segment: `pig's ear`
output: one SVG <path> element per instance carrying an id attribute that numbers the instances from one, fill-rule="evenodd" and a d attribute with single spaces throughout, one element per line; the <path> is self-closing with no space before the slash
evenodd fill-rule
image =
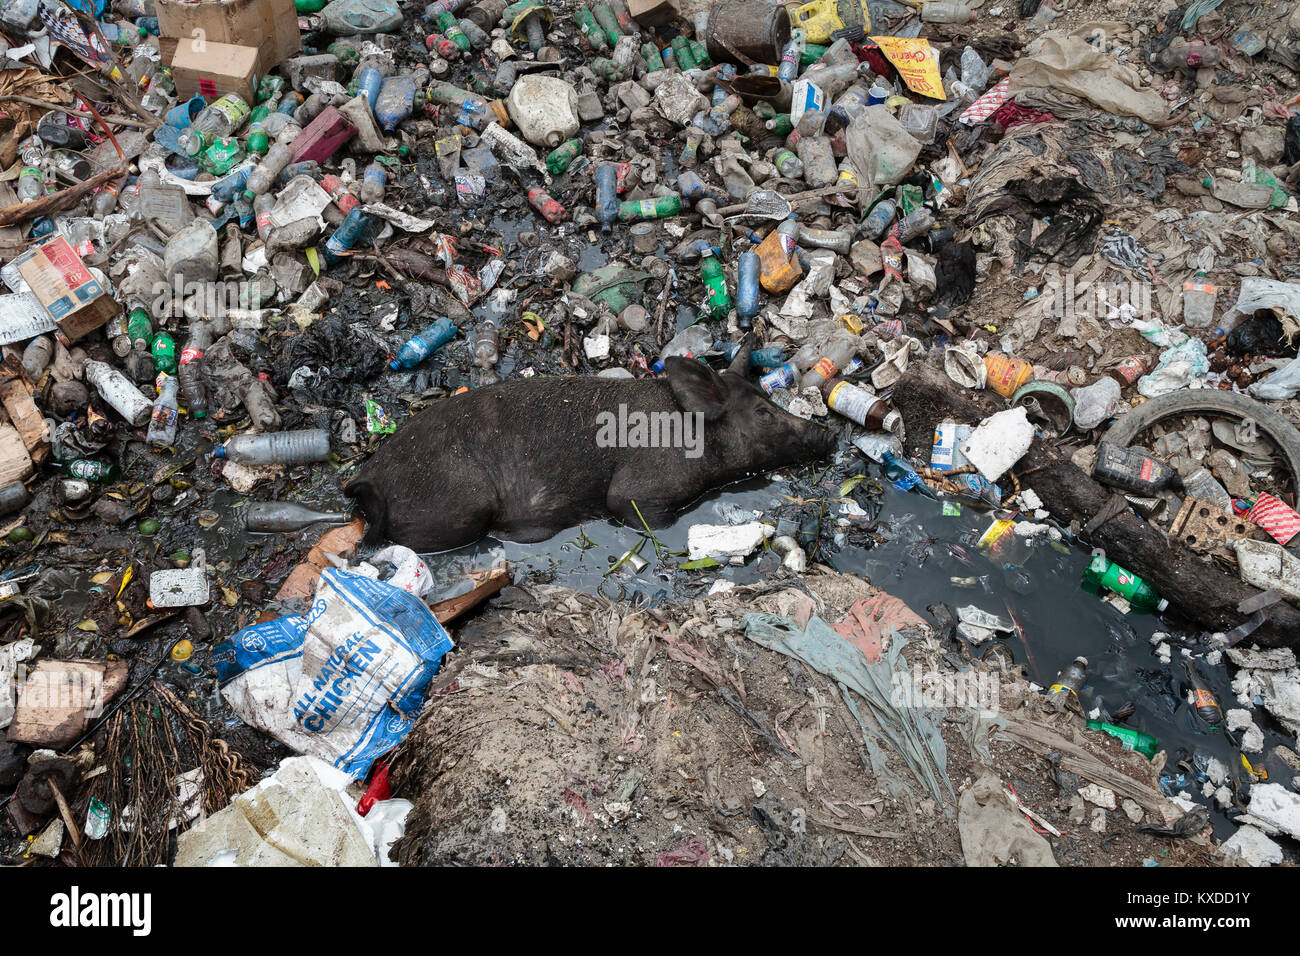
<path id="1" fill-rule="evenodd" d="M 716 371 L 706 364 L 696 359 L 673 356 L 664 361 L 668 382 L 676 403 L 683 411 L 702 413 L 706 422 L 722 417 L 728 397 L 726 385 Z"/>
<path id="2" fill-rule="evenodd" d="M 750 357 L 752 351 L 753 339 L 752 334 L 746 333 L 742 340 L 736 354 L 726 370 L 726 373 L 745 378 L 748 372 Z"/>

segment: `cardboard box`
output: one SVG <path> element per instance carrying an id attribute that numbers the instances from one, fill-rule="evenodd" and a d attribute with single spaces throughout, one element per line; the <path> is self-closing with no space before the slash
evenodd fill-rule
<path id="1" fill-rule="evenodd" d="M 671 22 L 681 16 L 681 12 L 678 0 L 628 0 L 627 4 L 629 15 L 639 24 L 643 26 L 652 26 Z"/>
<path id="2" fill-rule="evenodd" d="M 108 295 L 101 284 L 87 268 L 79 256 L 63 236 L 53 235 L 40 240 L 14 260 L 13 264 L 32 292 L 71 343 L 103 325 L 122 308 Z"/>
<path id="3" fill-rule="evenodd" d="M 192 44 L 180 42 L 171 64 L 174 82 L 180 101 L 199 93 L 210 102 L 228 93 L 234 93 L 244 98 L 250 105 L 256 101 L 255 93 L 261 70 L 261 53 L 257 47 L 211 42 L 204 43 L 200 52 Z"/>
<path id="4" fill-rule="evenodd" d="M 287 58 L 299 54 L 302 46 L 294 0 L 201 0 L 197 2 L 181 2 L 177 0 L 155 0 L 160 36 L 181 41 L 177 46 L 177 53 L 187 46 L 216 43 L 256 47 L 261 53 L 260 69 L 264 74 Z"/>

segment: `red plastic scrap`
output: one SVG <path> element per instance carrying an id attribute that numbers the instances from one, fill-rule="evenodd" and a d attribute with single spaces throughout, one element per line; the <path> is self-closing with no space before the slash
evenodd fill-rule
<path id="1" fill-rule="evenodd" d="M 675 849 L 659 853 L 656 857 L 656 866 L 706 866 L 710 857 L 707 848 L 701 839 L 697 837 L 691 837 Z"/>
<path id="2" fill-rule="evenodd" d="M 880 592 L 872 597 L 855 602 L 841 621 L 834 625 L 834 630 L 848 641 L 862 650 L 871 665 L 881 661 L 883 635 L 890 630 L 899 630 L 910 627 L 922 627 L 926 622 L 902 601 L 884 592 Z"/>

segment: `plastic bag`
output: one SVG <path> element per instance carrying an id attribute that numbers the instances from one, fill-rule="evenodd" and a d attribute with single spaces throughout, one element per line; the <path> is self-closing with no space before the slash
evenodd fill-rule
<path id="1" fill-rule="evenodd" d="M 1190 386 L 1192 382 L 1201 380 L 1209 371 L 1208 359 L 1204 343 L 1198 339 L 1190 339 L 1180 345 L 1161 352 L 1159 364 L 1153 372 L 1139 379 L 1138 390 L 1141 395 L 1151 398 Z"/>
<path id="2" fill-rule="evenodd" d="M 384 583 L 397 587 L 420 598 L 424 597 L 433 587 L 432 577 L 428 568 L 416 552 L 400 545 L 393 545 L 379 551 L 368 559 L 368 563 L 386 562 L 395 566 L 396 570 Z"/>
<path id="3" fill-rule="evenodd" d="M 858 191 L 859 206 L 864 210 L 881 186 L 896 184 L 908 175 L 921 150 L 921 144 L 911 136 L 885 105 L 867 106 L 849 125 L 846 135 L 846 149 L 849 160 L 863 179 L 862 186 Z"/>
<path id="4" fill-rule="evenodd" d="M 1262 380 L 1247 387 L 1247 393 L 1255 398 L 1263 400 L 1283 400 L 1294 398 L 1300 390 L 1300 356 L 1284 367 L 1272 373 Z"/>
<path id="5" fill-rule="evenodd" d="M 363 777 L 374 760 L 405 738 L 424 701 L 425 691 L 453 642 L 428 608 L 417 597 L 395 586 L 329 567 L 322 573 L 309 615 L 288 616 L 242 629 L 214 649 L 213 659 L 224 696 L 241 718 L 301 753 L 319 756 L 355 778 Z"/>

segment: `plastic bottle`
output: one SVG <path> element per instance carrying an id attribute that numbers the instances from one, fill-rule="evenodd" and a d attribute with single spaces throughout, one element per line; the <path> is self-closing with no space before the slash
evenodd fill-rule
<path id="1" fill-rule="evenodd" d="M 924 4 L 921 10 L 921 18 L 923 22 L 932 23 L 945 23 L 962 24 L 970 22 L 974 14 L 964 3 L 949 2 L 945 0 L 932 0 Z"/>
<path id="2" fill-rule="evenodd" d="M 856 353 L 857 342 L 855 338 L 838 333 L 828 341 L 821 355 L 804 373 L 800 381 L 800 388 L 820 388 L 826 383 L 837 376 L 840 371 Z"/>
<path id="3" fill-rule="evenodd" d="M 422 100 L 422 87 L 428 76 L 426 71 L 417 70 L 414 74 L 403 74 L 385 79 L 373 107 L 375 117 L 383 131 L 391 133 L 413 113 L 418 99 Z"/>
<path id="4" fill-rule="evenodd" d="M 209 324 L 205 321 L 196 321 L 191 324 L 189 340 L 181 353 L 177 373 L 180 394 L 191 417 L 195 419 L 201 419 L 207 416 L 206 392 L 203 380 L 203 354 L 210 343 L 211 333 Z"/>
<path id="5" fill-rule="evenodd" d="M 771 369 L 782 365 L 787 361 L 784 351 L 778 347 L 751 349 L 749 361 L 750 368 Z M 729 363 L 734 359 L 740 347 L 738 343 L 724 343 L 720 346 L 723 359 Z"/>
<path id="6" fill-rule="evenodd" d="M 186 155 L 197 156 L 207 148 L 214 140 L 232 136 L 247 118 L 251 110 L 248 103 L 237 94 L 229 93 L 208 106 L 196 117 L 189 128 L 182 133 L 177 142 Z"/>
<path id="7" fill-rule="evenodd" d="M 1189 658 L 1183 658 L 1183 664 L 1191 694 L 1191 701 L 1197 715 L 1209 725 L 1210 729 L 1216 730 L 1223 724 L 1224 714 L 1215 695 L 1206 681 L 1202 678 Z"/>
<path id="8" fill-rule="evenodd" d="M 23 352 L 21 361 L 25 372 L 29 381 L 34 384 L 38 383 L 53 357 L 54 347 L 52 339 L 47 335 L 42 335 L 33 339 L 26 347 Z"/>
<path id="9" fill-rule="evenodd" d="M 372 226 L 372 219 L 359 208 L 352 210 L 325 243 L 321 251 L 326 262 L 332 265 L 340 261 L 344 253 L 353 247 Z"/>
<path id="10" fill-rule="evenodd" d="M 680 214 L 682 207 L 682 200 L 680 196 L 673 194 L 650 199 L 630 200 L 619 204 L 617 208 L 617 219 L 622 222 L 626 222 L 643 219 L 669 218 Z"/>
<path id="11" fill-rule="evenodd" d="M 885 478 L 899 491 L 908 491 L 917 490 L 929 497 L 934 498 L 933 493 L 907 461 L 889 451 L 884 451 L 882 458 Z"/>
<path id="12" fill-rule="evenodd" d="M 149 347 L 155 370 L 168 375 L 173 375 L 177 367 L 177 359 L 175 342 L 171 335 L 164 331 L 156 333 L 150 343 Z"/>
<path id="13" fill-rule="evenodd" d="M 24 508 L 30 499 L 26 486 L 20 481 L 16 481 L 0 488 L 0 515 L 7 515 Z"/>
<path id="14" fill-rule="evenodd" d="M 778 69 L 778 79 L 784 82 L 791 82 L 797 77 L 803 45 L 802 31 L 792 31 L 791 39 L 785 45 L 782 51 L 780 65 Z"/>
<path id="15" fill-rule="evenodd" d="M 315 428 L 302 430 L 273 432 L 261 434 L 246 434 L 233 436 L 224 445 L 212 448 L 213 457 L 250 465 L 280 465 L 303 464 L 328 460 L 330 456 L 330 434 L 327 428 Z"/>
<path id="16" fill-rule="evenodd" d="M 268 395 L 268 389 L 260 379 L 249 379 L 240 390 L 241 401 L 255 428 L 268 430 L 278 428 L 280 419 L 273 402 Z"/>
<path id="17" fill-rule="evenodd" d="M 497 363 L 499 358 L 499 332 L 497 322 L 488 318 L 477 327 L 475 334 L 473 349 L 473 363 L 480 368 L 487 369 L 494 367 Z"/>
<path id="18" fill-rule="evenodd" d="M 348 513 L 321 511 L 294 502 L 278 501 L 258 501 L 249 503 L 245 513 L 245 524 L 248 531 L 259 533 L 293 532 L 321 522 L 336 524 L 346 523 L 349 519 Z"/>
<path id="19" fill-rule="evenodd" d="M 803 162 L 790 150 L 782 148 L 776 151 L 771 160 L 783 177 L 791 179 L 797 179 L 802 177 L 804 172 Z"/>
<path id="20" fill-rule="evenodd" d="M 736 305 L 737 317 L 741 328 L 749 328 L 753 320 L 760 310 L 759 283 L 761 272 L 761 259 L 754 251 L 747 251 L 740 255 L 737 264 L 737 290 Z"/>
<path id="21" fill-rule="evenodd" d="M 265 245 L 272 230 L 271 212 L 276 204 L 275 197 L 266 192 L 254 200 L 253 207 L 257 231 L 261 240 Z"/>
<path id="22" fill-rule="evenodd" d="M 1192 280 L 1183 283 L 1183 323 L 1190 328 L 1207 328 L 1213 325 L 1218 287 L 1205 282 L 1205 273 L 1199 271 Z"/>
<path id="23" fill-rule="evenodd" d="M 895 200 L 887 198 L 877 203 L 859 227 L 859 234 L 874 241 L 883 234 L 893 220 L 897 207 Z"/>
<path id="24" fill-rule="evenodd" d="M 151 419 L 146 440 L 153 448 L 162 448 L 172 445 L 176 439 L 179 414 L 178 391 L 178 382 L 175 376 L 163 374 L 160 378 L 159 395 L 152 408 Z"/>
<path id="25" fill-rule="evenodd" d="M 558 223 L 564 220 L 566 212 L 563 206 L 541 187 L 533 187 L 528 190 L 527 195 L 528 204 L 549 222 Z"/>
<path id="26" fill-rule="evenodd" d="M 658 368 L 651 367 L 658 374 L 662 369 L 663 362 L 669 357 L 697 357 L 706 354 L 712 348 L 713 340 L 708 328 L 697 324 L 688 327 L 677 333 L 660 352 L 659 360 L 655 364 Z"/>
<path id="27" fill-rule="evenodd" d="M 1104 440 L 1099 444 L 1096 461 L 1091 476 L 1101 483 L 1136 495 L 1151 496 L 1167 486 L 1182 488 L 1182 482 L 1175 469 L 1137 448 L 1128 448 Z"/>
<path id="28" fill-rule="evenodd" d="M 85 367 L 85 380 L 95 388 L 108 405 L 116 411 L 133 426 L 143 426 L 151 417 L 153 403 L 122 373 L 103 362 L 88 360 Z"/>
<path id="29" fill-rule="evenodd" d="M 889 235 L 897 239 L 902 245 L 927 232 L 937 222 L 934 212 L 925 206 L 921 206 L 897 221 L 889 230 Z"/>
<path id="30" fill-rule="evenodd" d="M 92 214 L 95 219 L 101 221 L 108 215 L 112 213 L 117 204 L 118 198 L 118 184 L 114 182 L 108 182 L 103 184 L 95 194 L 92 210 Z"/>
<path id="31" fill-rule="evenodd" d="M 399 350 L 395 358 L 389 362 L 391 370 L 409 369 L 421 363 L 431 354 L 453 339 L 459 329 L 445 316 L 426 329 L 406 341 Z"/>
<path id="32" fill-rule="evenodd" d="M 1149 759 L 1153 759 L 1159 750 L 1159 744 L 1156 738 L 1150 735 L 1131 728 L 1116 725 L 1098 720 L 1088 720 L 1085 725 L 1088 729 L 1101 731 L 1119 740 L 1125 750 L 1133 751 L 1141 754 Z"/>
<path id="33" fill-rule="evenodd" d="M 1057 711 L 1062 711 L 1071 695 L 1077 699 L 1079 691 L 1086 685 L 1088 661 L 1086 657 L 1079 656 L 1059 672 L 1054 682 L 1048 689 L 1048 702 Z"/>
<path id="34" fill-rule="evenodd" d="M 16 192 L 19 200 L 24 202 L 36 199 L 44 194 L 44 184 L 42 171 L 38 168 L 28 167 L 22 170 L 19 176 Z"/>
<path id="35" fill-rule="evenodd" d="M 360 198 L 362 203 L 369 204 L 382 202 L 384 196 L 387 179 L 386 173 L 382 165 L 377 162 L 371 162 L 363 172 L 360 190 Z"/>
<path id="36" fill-rule="evenodd" d="M 280 172 L 286 167 L 292 158 L 292 150 L 288 145 L 278 144 L 271 147 L 261 161 L 248 175 L 243 194 L 245 198 L 251 201 L 270 190 Z"/>
<path id="37" fill-rule="evenodd" d="M 901 422 L 901 414 L 889 408 L 888 404 L 866 388 L 833 377 L 820 386 L 828 408 L 872 431 L 880 430 L 895 431 Z"/>
<path id="38" fill-rule="evenodd" d="M 713 253 L 712 247 L 707 247 L 702 251 L 701 266 L 701 275 L 706 292 L 706 309 L 711 318 L 717 320 L 724 319 L 732 308 L 732 301 L 726 287 L 724 269 Z"/>
<path id="39" fill-rule="evenodd" d="M 1092 559 L 1084 573 L 1083 586 L 1090 591 L 1105 589 L 1113 592 L 1126 599 L 1134 609 L 1164 611 L 1168 606 L 1168 601 L 1160 597 L 1154 589 L 1140 578 L 1106 558 L 1101 552 L 1094 552 Z"/>
<path id="40" fill-rule="evenodd" d="M 1221 57 L 1221 51 L 1216 47 L 1201 41 L 1189 41 L 1180 36 L 1173 39 L 1168 46 L 1152 59 L 1153 65 L 1163 71 L 1187 68 L 1197 69 L 1216 65 Z"/>
<path id="41" fill-rule="evenodd" d="M 546 158 L 545 163 L 548 170 L 552 175 L 558 175 L 566 170 L 582 151 L 583 141 L 578 138 L 572 138 L 563 143 L 549 154 Z"/>

